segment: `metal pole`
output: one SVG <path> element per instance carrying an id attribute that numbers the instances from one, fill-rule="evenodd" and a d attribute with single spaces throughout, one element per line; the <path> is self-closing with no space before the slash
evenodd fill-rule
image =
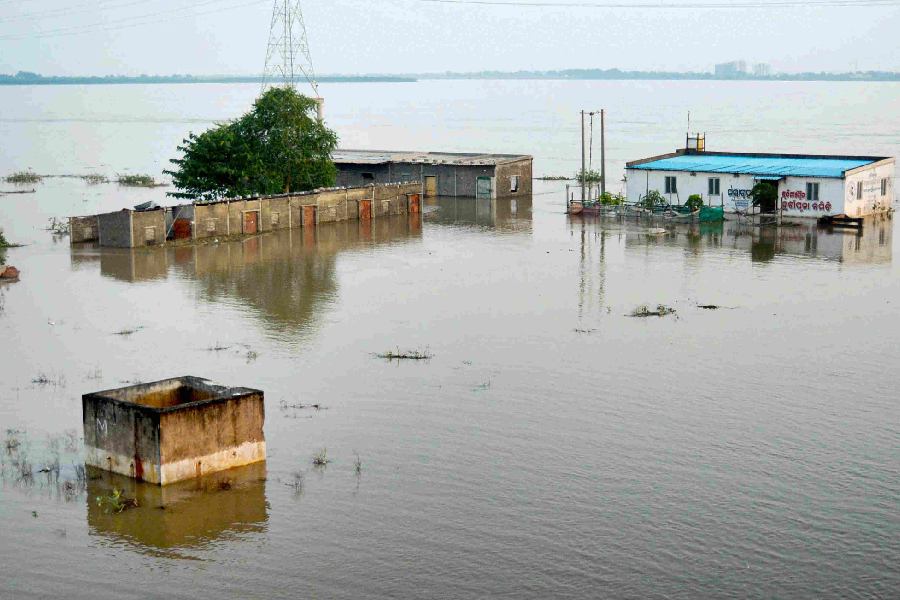
<path id="1" fill-rule="evenodd" d="M 584 112 L 582 109 L 581 114 L 581 171 L 580 175 L 581 193 L 582 204 L 585 200 L 585 142 L 584 119 Z"/>
<path id="2" fill-rule="evenodd" d="M 606 193 L 605 160 L 605 109 L 601 109 L 600 113 L 601 119 L 601 184 L 600 182 L 601 190 L 601 196 Z"/>

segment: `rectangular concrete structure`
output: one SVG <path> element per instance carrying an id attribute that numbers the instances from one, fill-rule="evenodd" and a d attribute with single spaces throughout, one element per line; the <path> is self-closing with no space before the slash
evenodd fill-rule
<path id="1" fill-rule="evenodd" d="M 378 151 L 374 150 L 337 150 L 332 157 L 338 169 L 338 184 L 348 186 L 374 184 L 391 181 L 417 181 L 422 184 L 424 197 L 440 196 L 502 198 L 532 195 L 532 168 L 533 158 L 529 155 L 431 152 Z"/>
<path id="2" fill-rule="evenodd" d="M 187 376 L 87 394 L 82 397 L 86 464 L 151 483 L 166 484 L 197 477 L 210 473 L 265 460 L 266 452 L 263 428 L 265 415 L 263 392 L 255 389 L 219 386 L 201 378 Z"/>

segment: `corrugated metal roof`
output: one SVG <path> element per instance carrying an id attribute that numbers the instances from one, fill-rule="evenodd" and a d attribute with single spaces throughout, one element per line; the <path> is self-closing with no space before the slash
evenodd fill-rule
<path id="1" fill-rule="evenodd" d="M 845 171 L 876 162 L 878 158 L 819 157 L 811 156 L 721 154 L 695 153 L 668 157 L 627 167 L 631 169 L 720 173 L 737 173 L 764 176 L 796 176 L 841 178 Z"/>
<path id="2" fill-rule="evenodd" d="M 344 164 L 375 164 L 398 163 L 466 165 L 495 165 L 506 162 L 533 158 L 528 155 L 463 153 L 366 150 L 338 149 L 333 154 L 332 158 L 335 163 Z"/>

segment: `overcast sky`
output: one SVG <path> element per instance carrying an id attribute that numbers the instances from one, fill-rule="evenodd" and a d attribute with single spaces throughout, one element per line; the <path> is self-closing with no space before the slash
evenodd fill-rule
<path id="1" fill-rule="evenodd" d="M 900 70 L 900 0 L 808 0 L 806 7 L 787 0 L 528 0 L 545 6 L 503 6 L 423 0 L 306 0 L 302 2 L 315 70 L 319 73 L 381 73 L 582 68 L 613 68 L 644 70 L 711 70 L 714 63 L 737 59 L 770 63 L 775 71 Z M 0 74 L 26 70 L 49 75 L 158 74 L 254 74 L 262 71 L 273 0 L 0 0 Z M 741 8 L 697 8 L 697 4 L 760 5 Z M 635 8 L 639 3 L 663 5 L 667 8 Z"/>

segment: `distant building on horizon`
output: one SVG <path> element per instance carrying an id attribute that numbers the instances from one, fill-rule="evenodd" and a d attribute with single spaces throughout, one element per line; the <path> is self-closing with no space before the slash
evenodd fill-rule
<path id="1" fill-rule="evenodd" d="M 737 61 L 733 61 L 725 63 L 715 64 L 715 75 L 718 77 L 733 77 L 746 74 L 747 70 L 747 66 L 745 60 L 741 60 Z"/>
<path id="2" fill-rule="evenodd" d="M 771 76 L 772 72 L 771 66 L 767 63 L 756 63 L 753 68 L 753 75 L 762 77 L 766 77 Z"/>

